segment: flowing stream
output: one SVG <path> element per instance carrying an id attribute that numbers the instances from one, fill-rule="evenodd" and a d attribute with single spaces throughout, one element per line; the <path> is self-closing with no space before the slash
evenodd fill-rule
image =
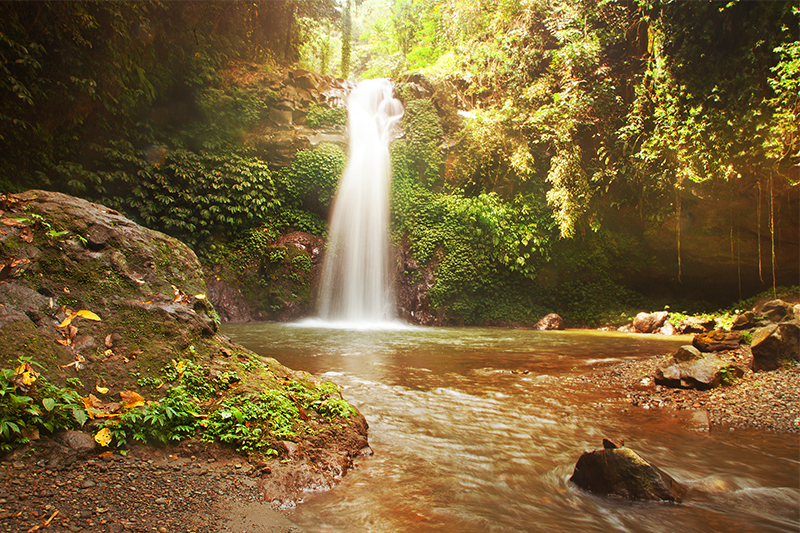
<path id="1" fill-rule="evenodd" d="M 367 417 L 374 456 L 362 459 L 330 492 L 310 493 L 288 516 L 307 532 L 591 532 L 797 532 L 800 528 L 800 444 L 797 435 L 780 435 L 714 428 L 710 433 L 697 430 L 675 411 L 632 408 L 609 389 L 575 378 L 588 369 L 625 359 L 668 353 L 687 339 L 577 331 L 555 332 L 491 329 L 408 328 L 363 330 L 321 328 L 309 325 L 255 324 L 225 325 L 223 332 L 257 353 L 275 358 L 291 368 L 317 373 L 339 384 L 347 398 Z M 603 436 L 624 437 L 625 444 L 690 488 L 683 504 L 631 502 L 592 496 L 567 483 L 581 452 L 600 447 Z"/>

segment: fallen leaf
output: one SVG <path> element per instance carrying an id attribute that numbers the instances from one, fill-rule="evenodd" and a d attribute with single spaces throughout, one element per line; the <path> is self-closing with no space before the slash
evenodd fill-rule
<path id="1" fill-rule="evenodd" d="M 19 219 L 3 218 L 0 222 L 1 223 L 8 226 L 19 227 L 24 227 L 28 226 L 26 225 L 27 219 Z"/>
<path id="2" fill-rule="evenodd" d="M 104 404 L 102 401 L 92 394 L 89 394 L 87 397 L 83 398 L 84 406 L 88 409 L 92 408 L 97 409 L 102 409 Z"/>
<path id="3" fill-rule="evenodd" d="M 134 408 L 145 404 L 144 398 L 140 395 L 133 391 L 128 390 L 120 392 L 120 397 L 123 402 L 123 408 L 128 409 Z"/>
<path id="4" fill-rule="evenodd" d="M 101 318 L 96 314 L 90 311 L 86 310 L 81 310 L 76 312 L 76 315 L 80 317 L 88 319 L 94 321 L 101 321 Z"/>
<path id="5" fill-rule="evenodd" d="M 66 287 L 63 289 L 65 293 L 69 294 L 70 292 L 69 288 L 67 287 Z"/>
<path id="6" fill-rule="evenodd" d="M 108 334 L 105 338 L 104 343 L 107 349 L 108 348 L 112 348 L 113 344 L 112 334 Z"/>
<path id="7" fill-rule="evenodd" d="M 110 357 L 114 355 L 114 354 L 113 350 L 109 349 L 108 349 L 104 351 L 104 356 L 106 357 Z"/>
<path id="8" fill-rule="evenodd" d="M 29 229 L 31 228 L 26 227 L 21 230 L 20 234 L 20 238 L 24 241 L 30 244 L 33 240 L 33 232 Z"/>
<path id="9" fill-rule="evenodd" d="M 220 347 L 220 350 L 222 354 L 226 357 L 230 357 L 232 354 L 232 352 L 228 349 L 224 347 Z"/>
<path id="10" fill-rule="evenodd" d="M 68 330 L 70 340 L 74 339 L 77 334 L 78 330 L 78 328 L 71 324 L 70 323 Z"/>
<path id="11" fill-rule="evenodd" d="M 111 433 L 108 428 L 104 427 L 94 436 L 94 440 L 99 444 L 104 447 L 108 446 L 111 440 Z"/>
<path id="12" fill-rule="evenodd" d="M 113 452 L 111 451 L 107 451 L 102 453 L 97 457 L 103 457 L 101 458 L 109 457 L 113 457 Z"/>
<path id="13" fill-rule="evenodd" d="M 88 310 L 80 310 L 69 314 L 62 322 L 58 327 L 61 328 L 69 326 L 74 319 L 79 317 L 94 321 L 101 321 L 100 317 L 94 313 Z"/>
<path id="14" fill-rule="evenodd" d="M 71 340 L 69 339 L 57 339 L 56 342 L 62 345 L 67 346 L 71 344 Z"/>
<path id="15" fill-rule="evenodd" d="M 107 394 L 109 391 L 110 390 L 106 387 L 101 386 L 98 384 L 96 384 L 96 389 L 99 393 L 103 394 Z"/>
<path id="16" fill-rule="evenodd" d="M 206 295 L 201 293 L 202 294 L 197 294 L 196 293 L 195 298 L 199 300 L 203 300 L 206 299 Z"/>

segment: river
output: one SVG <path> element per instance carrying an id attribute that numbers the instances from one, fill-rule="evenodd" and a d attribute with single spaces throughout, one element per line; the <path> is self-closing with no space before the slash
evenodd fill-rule
<path id="1" fill-rule="evenodd" d="M 331 492 L 308 493 L 288 517 L 306 532 L 377 533 L 424 532 L 771 532 L 800 531 L 800 441 L 797 436 L 714 428 L 711 432 L 699 431 L 672 410 L 649 410 L 631 407 L 613 390 L 575 378 L 593 368 L 629 358 L 668 353 L 688 339 L 581 331 L 550 332 L 470 328 L 401 328 L 385 330 L 351 330 L 314 327 L 314 322 L 303 325 L 269 324 L 228 324 L 221 331 L 250 350 L 276 359 L 292 369 L 311 371 L 339 384 L 346 398 L 368 418 L 373 456 L 361 459 Z M 591 496 L 567 482 L 581 453 L 601 446 L 603 436 L 622 437 L 628 446 L 690 488 L 684 504 L 630 502 Z"/>

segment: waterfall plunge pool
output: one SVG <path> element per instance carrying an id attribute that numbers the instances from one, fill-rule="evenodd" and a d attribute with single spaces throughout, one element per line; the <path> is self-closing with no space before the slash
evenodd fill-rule
<path id="1" fill-rule="evenodd" d="M 675 532 L 795 532 L 800 530 L 800 441 L 797 436 L 714 428 L 701 433 L 684 425 L 671 410 L 648 410 L 631 407 L 614 391 L 571 378 L 619 360 L 668 353 L 688 339 L 583 331 L 545 332 L 524 330 L 445 328 L 348 329 L 315 327 L 311 324 L 226 324 L 221 331 L 254 352 L 276 359 L 290 368 L 315 373 L 340 385 L 345 397 L 365 415 L 370 425 L 369 440 L 375 456 L 363 459 L 330 492 L 310 493 L 287 517 L 305 531 L 398 533 L 403 532 Z M 581 452 L 600 447 L 603 436 L 622 436 L 625 444 L 690 488 L 683 504 L 633 502 L 592 496 L 567 483 Z"/>

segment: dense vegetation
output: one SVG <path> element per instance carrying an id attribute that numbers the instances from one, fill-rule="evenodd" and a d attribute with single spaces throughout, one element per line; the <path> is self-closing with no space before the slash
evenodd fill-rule
<path id="1" fill-rule="evenodd" d="M 665 0 L 459 1 L 436 0 L 286 1 L 263 2 L 7 2 L 0 5 L 0 139 L 0 189 L 49 188 L 99 200 L 148 225 L 188 241 L 206 261 L 270 264 L 267 237 L 293 228 L 324 236 L 327 212 L 345 154 L 334 144 L 300 152 L 290 167 L 260 159 L 243 138 L 268 124 L 275 93 L 243 86 L 230 74 L 232 66 L 249 62 L 268 72 L 297 67 L 354 78 L 384 76 L 398 80 L 398 95 L 406 104 L 405 135 L 394 144 L 393 235 L 395 243 L 408 242 L 417 261 L 436 272 L 429 299 L 452 323 L 531 322 L 546 311 L 558 311 L 573 323 L 618 322 L 635 307 L 660 305 L 681 298 L 730 302 L 797 279 L 800 50 L 800 10 L 791 2 L 685 2 Z M 336 111 L 317 107 L 308 113 L 311 126 L 343 121 Z"/>

